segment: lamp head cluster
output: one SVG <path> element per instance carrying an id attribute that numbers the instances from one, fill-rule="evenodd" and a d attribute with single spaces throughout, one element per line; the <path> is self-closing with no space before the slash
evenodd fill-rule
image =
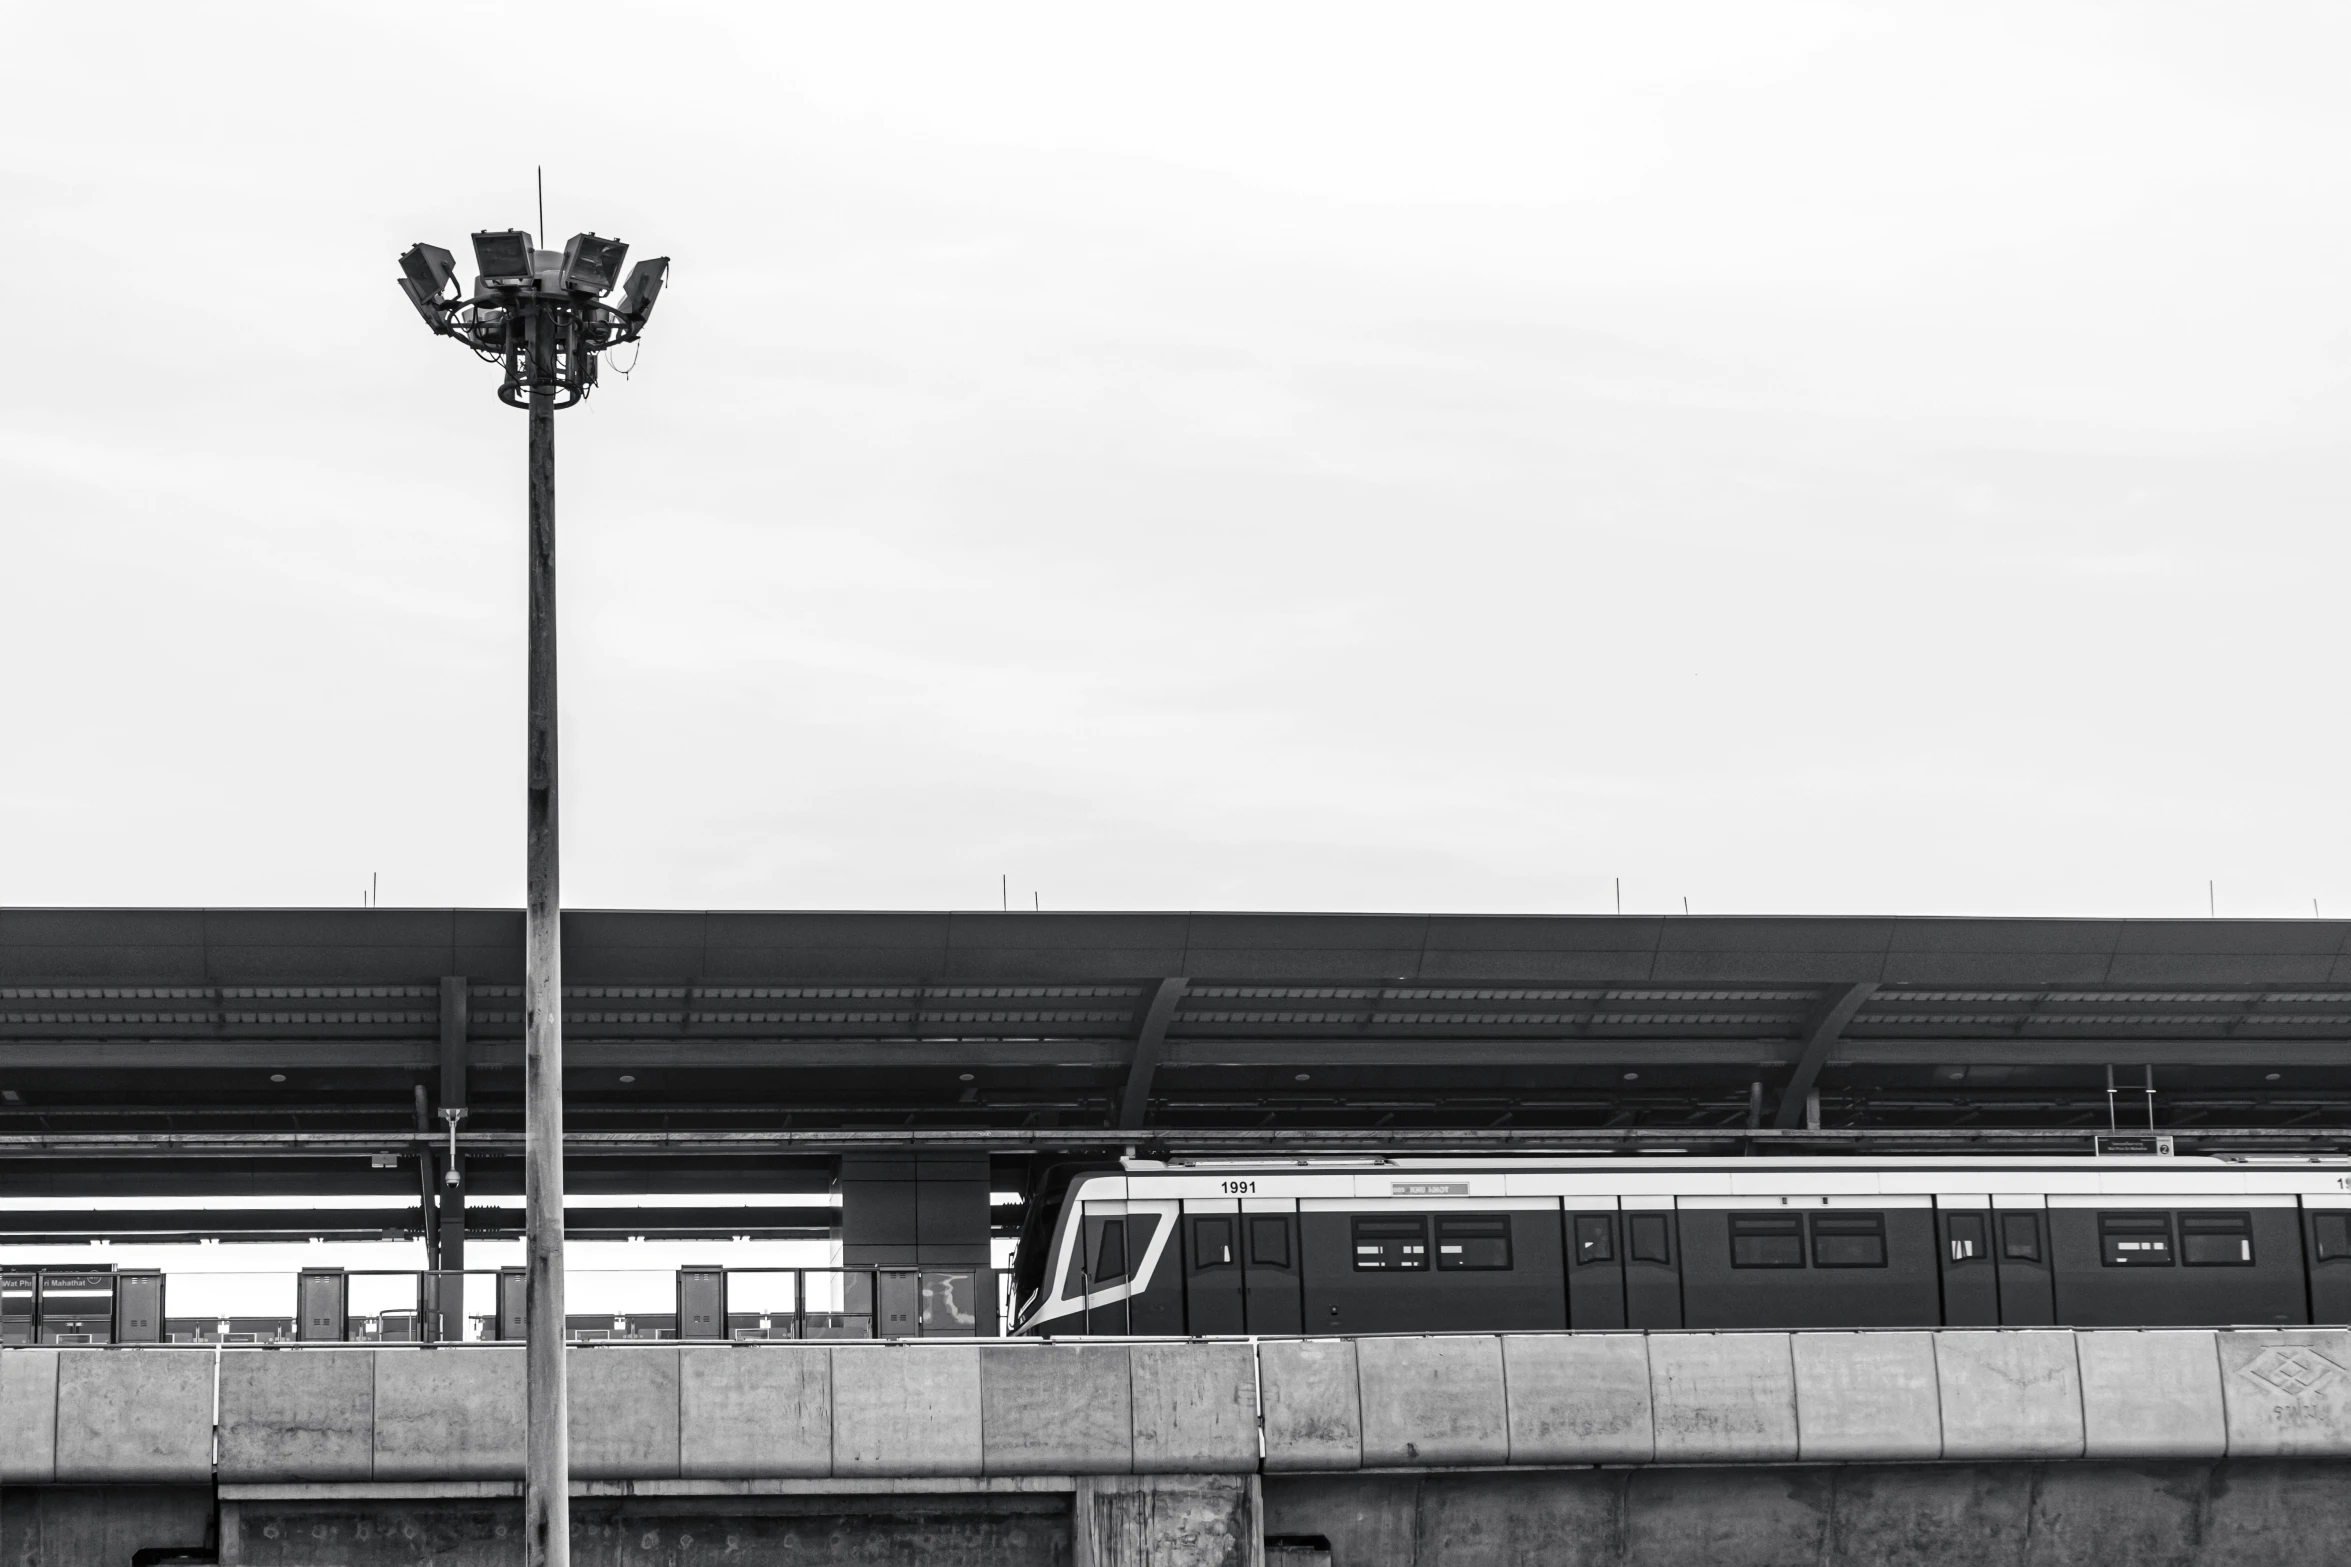
<path id="1" fill-rule="evenodd" d="M 549 397 L 557 409 L 574 405 L 596 386 L 599 355 L 608 348 L 639 339 L 667 278 L 668 257 L 642 260 L 621 279 L 628 248 L 624 242 L 586 233 L 574 236 L 561 251 L 537 250 L 528 231 L 494 231 L 472 236 L 478 274 L 470 296 L 458 284 L 456 258 L 446 249 L 420 242 L 400 256 L 400 286 L 431 331 L 453 338 L 505 371 L 498 396 L 511 406 L 527 407 L 535 396 Z"/>

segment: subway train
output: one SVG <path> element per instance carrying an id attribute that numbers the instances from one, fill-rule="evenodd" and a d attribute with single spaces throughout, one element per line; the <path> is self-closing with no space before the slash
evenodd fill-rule
<path id="1" fill-rule="evenodd" d="M 2139 1327 L 2351 1323 L 2351 1158 L 2224 1156 L 2183 1157 L 1586 1158 L 1125 1161 L 1118 1167 L 1063 1167 L 1034 1198 L 1016 1266 L 1014 1332 L 1027 1335 L 1298 1334 L 1653 1328 L 1730 1329 L 2049 1325 Z"/>

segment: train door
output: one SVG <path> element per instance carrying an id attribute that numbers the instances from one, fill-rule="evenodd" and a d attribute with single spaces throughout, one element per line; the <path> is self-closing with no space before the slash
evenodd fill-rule
<path id="1" fill-rule="evenodd" d="M 2315 1324 L 2351 1325 L 2351 1192 L 2340 1195 L 2306 1196 L 2302 1199 L 2305 1252 L 2308 1262 L 2310 1320 Z"/>
<path id="2" fill-rule="evenodd" d="M 2000 1320 L 1993 1219 L 1988 1195 L 1945 1196 L 1937 1197 L 1937 1235 L 1941 1281 L 1942 1321 L 1946 1326 L 1995 1326 Z"/>
<path id="3" fill-rule="evenodd" d="M 1303 1261 L 1294 1199 L 1244 1198 L 1239 1216 L 1241 1248 L 1245 1258 L 1243 1283 L 1246 1331 L 1263 1335 L 1293 1335 L 1303 1332 Z"/>
<path id="4" fill-rule="evenodd" d="M 1244 1303 L 1243 1223 L 1236 1198 L 1186 1200 L 1183 1204 L 1181 1240 L 1184 1281 L 1185 1328 L 1191 1334 L 1240 1334 L 1246 1331 Z"/>
<path id="5" fill-rule="evenodd" d="M 1676 1232 L 1674 1199 L 1669 1196 L 1628 1196 L 1622 1199 L 1624 1258 L 1625 1326 L 1637 1328 L 1679 1328 L 1683 1321 L 1680 1241 Z"/>
<path id="6" fill-rule="evenodd" d="M 2045 1196 L 1995 1193 L 1991 1215 L 2000 1325 L 2007 1326 L 2048 1326 L 2057 1322 Z"/>
<path id="7" fill-rule="evenodd" d="M 1564 1213 L 1569 1326 L 1574 1329 L 1624 1328 L 1627 1324 L 1624 1237 L 1620 1214 L 1612 1208 L 1571 1208 Z"/>

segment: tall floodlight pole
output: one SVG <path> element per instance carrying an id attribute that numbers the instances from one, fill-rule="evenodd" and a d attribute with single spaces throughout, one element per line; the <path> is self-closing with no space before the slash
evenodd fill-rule
<path id="1" fill-rule="evenodd" d="M 569 1567 L 567 1402 L 565 1352 L 563 1165 L 564 1122 L 559 862 L 554 414 L 584 398 L 595 387 L 600 353 L 640 336 L 666 278 L 668 258 L 641 261 L 627 276 L 618 305 L 606 305 L 628 248 L 621 242 L 581 233 L 561 253 L 534 249 L 529 233 L 505 230 L 472 236 L 480 274 L 471 297 L 457 291 L 452 253 L 421 242 L 400 257 L 401 287 L 434 333 L 455 338 L 504 371 L 499 398 L 528 412 L 528 587 L 525 990 L 526 1378 L 525 1560 L 529 1567 Z"/>

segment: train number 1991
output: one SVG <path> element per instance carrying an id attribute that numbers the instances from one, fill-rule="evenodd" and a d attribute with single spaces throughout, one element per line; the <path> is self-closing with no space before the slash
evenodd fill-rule
<path id="1" fill-rule="evenodd" d="M 1221 1182 L 1222 1191 L 1227 1195 L 1246 1195 L 1254 1193 L 1257 1187 L 1257 1182 L 1253 1180 L 1242 1180 L 1228 1179 Z"/>

